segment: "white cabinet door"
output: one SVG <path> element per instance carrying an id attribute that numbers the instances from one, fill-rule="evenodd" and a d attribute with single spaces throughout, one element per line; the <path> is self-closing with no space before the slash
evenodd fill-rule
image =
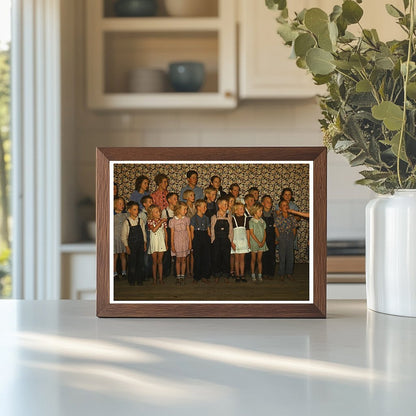
<path id="1" fill-rule="evenodd" d="M 304 70 L 298 68 L 294 60 L 289 58 L 292 50 L 284 44 L 277 32 L 277 23 L 275 19 L 279 12 L 269 10 L 262 0 L 238 0 L 240 26 L 239 31 L 239 98 L 304 98 L 324 93 L 326 88 L 314 86 L 311 76 Z M 403 33 L 392 17 L 386 12 L 384 3 L 379 0 L 366 0 L 360 5 L 364 10 L 364 15 L 361 22 L 364 27 L 377 29 L 381 40 L 385 41 L 395 38 L 403 38 Z M 319 7 L 329 13 L 335 4 L 342 4 L 342 0 L 297 0 L 289 3 L 289 12 L 299 11 L 304 8 Z M 400 9 L 404 8 L 402 0 L 393 0 L 388 2 L 395 5 Z M 357 34 L 360 30 L 358 25 L 352 25 L 347 29 Z"/>
<path id="2" fill-rule="evenodd" d="M 240 23 L 239 38 L 239 92 L 241 98 L 302 98 L 311 97 L 322 92 L 322 88 L 314 86 L 311 75 L 296 66 L 295 60 L 289 58 L 292 50 L 284 44 L 277 32 L 277 24 L 276 19 L 278 12 L 267 9 L 264 1 L 252 0 L 238 0 Z M 296 5 L 297 11 L 305 7 L 320 7 L 328 12 L 332 7 L 325 7 L 321 4 L 329 1 L 297 0 Z"/>

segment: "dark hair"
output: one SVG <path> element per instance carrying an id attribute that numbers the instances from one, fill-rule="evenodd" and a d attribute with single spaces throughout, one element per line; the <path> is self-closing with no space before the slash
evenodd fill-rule
<path id="1" fill-rule="evenodd" d="M 153 199 L 150 195 L 147 195 L 143 196 L 140 200 L 140 204 L 142 205 L 147 201 L 145 200 L 149 200 L 149 199 L 153 201 Z"/>
<path id="2" fill-rule="evenodd" d="M 162 173 L 158 173 L 155 177 L 154 180 L 157 186 L 159 186 L 160 183 L 165 179 L 169 180 L 168 179 L 168 176 L 166 174 Z"/>
<path id="3" fill-rule="evenodd" d="M 273 201 L 272 197 L 268 194 L 266 194 L 262 196 L 261 200 L 262 204 L 266 198 L 270 198 L 272 202 L 273 202 Z"/>
<path id="4" fill-rule="evenodd" d="M 176 195 L 178 198 L 179 200 L 179 196 L 178 193 L 174 192 L 169 192 L 166 196 L 166 200 L 168 200 L 174 195 Z"/>
<path id="5" fill-rule="evenodd" d="M 291 194 L 291 201 L 294 201 L 293 194 L 293 192 L 291 188 L 287 187 L 285 189 L 284 187 L 280 195 L 280 198 L 279 205 L 281 200 L 282 201 L 283 200 L 283 196 L 286 191 L 289 191 Z"/>
<path id="6" fill-rule="evenodd" d="M 250 187 L 248 191 L 249 194 L 251 194 L 251 191 L 255 191 L 259 192 L 259 189 L 256 187 Z"/>
<path id="7" fill-rule="evenodd" d="M 144 175 L 139 175 L 141 176 L 137 177 L 135 184 L 135 190 L 138 191 L 139 191 L 143 181 L 146 180 L 150 181 L 148 177 Z"/>
<path id="8" fill-rule="evenodd" d="M 232 189 L 237 186 L 240 190 L 240 187 L 238 183 L 232 183 L 229 187 L 230 193 Z"/>
<path id="9" fill-rule="evenodd" d="M 186 178 L 190 178 L 193 174 L 194 176 L 194 174 L 198 176 L 198 173 L 194 170 L 189 170 L 186 175 L 188 177 Z"/>
<path id="10" fill-rule="evenodd" d="M 127 204 L 127 209 L 128 211 L 131 207 L 136 206 L 139 208 L 140 208 L 138 202 L 134 201 L 129 201 Z"/>
<path id="11" fill-rule="evenodd" d="M 118 190 L 118 186 L 114 181 L 113 185 L 116 189 L 116 196 L 118 196 L 119 188 Z"/>

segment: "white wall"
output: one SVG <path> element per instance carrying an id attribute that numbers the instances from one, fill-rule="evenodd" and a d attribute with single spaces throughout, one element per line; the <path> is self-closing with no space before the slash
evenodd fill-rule
<path id="1" fill-rule="evenodd" d="M 85 37 L 84 4 L 83 0 L 75 0 L 73 17 L 69 9 L 64 19 L 63 35 L 63 107 L 66 112 L 63 135 L 65 142 L 63 146 L 63 192 L 64 196 L 63 219 L 63 242 L 75 241 L 79 236 L 79 226 L 73 228 L 73 214 L 78 200 L 85 196 L 95 196 L 95 147 L 114 146 L 298 146 L 322 145 L 318 120 L 320 114 L 316 100 L 256 101 L 241 102 L 235 111 L 184 111 L 93 112 L 86 109 L 85 68 Z M 351 169 L 342 157 L 330 153 L 328 163 L 328 236 L 333 239 L 352 238 L 364 238 L 364 205 L 373 195 L 365 188 L 354 185 L 354 181 L 359 177 L 356 170 Z M 71 9 L 73 2 L 67 2 L 66 8 Z"/>

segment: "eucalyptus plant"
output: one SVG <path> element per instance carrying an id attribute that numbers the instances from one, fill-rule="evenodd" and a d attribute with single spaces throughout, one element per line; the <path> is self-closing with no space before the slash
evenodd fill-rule
<path id="1" fill-rule="evenodd" d="M 266 5 L 271 9 L 278 10 L 278 33 L 287 45 L 291 47 L 297 66 L 310 72 L 316 84 L 327 86 L 327 94 L 319 98 L 323 117 L 320 121 L 326 146 L 347 157 L 352 166 L 366 166 L 360 173 L 364 177 L 356 182 L 382 194 L 390 193 L 399 188 L 416 189 L 416 72 L 414 40 L 414 0 L 403 0 L 402 10 L 390 4 L 383 6 L 404 32 L 404 39 L 381 42 L 375 29 L 363 28 L 360 23 L 363 13 L 362 0 L 344 0 L 340 5 L 335 5 L 329 14 L 319 8 L 303 9 L 290 18 L 286 0 L 266 0 Z M 357 36 L 348 30 L 351 25 L 356 25 L 361 35 Z"/>

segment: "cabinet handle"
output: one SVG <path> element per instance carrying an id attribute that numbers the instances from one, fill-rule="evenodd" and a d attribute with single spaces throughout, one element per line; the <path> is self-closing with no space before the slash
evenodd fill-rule
<path id="1" fill-rule="evenodd" d="M 225 95 L 226 98 L 232 98 L 234 97 L 234 93 L 231 91 L 225 91 L 224 95 Z"/>

